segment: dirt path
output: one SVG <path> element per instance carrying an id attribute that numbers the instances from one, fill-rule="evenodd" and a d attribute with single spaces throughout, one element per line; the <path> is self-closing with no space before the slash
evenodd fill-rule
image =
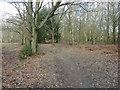
<path id="1" fill-rule="evenodd" d="M 89 51 L 84 48 L 79 49 L 77 48 L 69 47 L 64 45 L 58 44 L 54 47 L 53 47 L 49 44 L 42 44 L 39 49 L 45 52 L 44 56 L 39 55 L 30 57 L 22 61 L 18 60 L 19 52 L 21 46 L 16 44 L 17 45 L 10 45 L 3 47 L 3 62 L 2 67 L 3 65 L 2 71 L 3 69 L 3 75 L 2 80 L 4 89 L 5 88 L 54 88 L 65 88 L 69 87 L 76 88 L 87 88 L 91 87 L 104 88 L 111 87 L 109 88 L 116 87 L 117 87 L 117 66 L 118 68 L 117 62 L 117 58 L 107 54 L 102 54 L 102 51 L 100 50 L 93 51 Z"/>
<path id="2" fill-rule="evenodd" d="M 52 56 L 53 56 L 56 61 L 56 66 L 57 70 L 56 72 L 58 75 L 57 80 L 58 78 L 59 83 L 59 87 L 67 87 L 80 88 L 84 88 L 95 87 L 102 88 L 117 87 L 117 66 L 117 58 L 109 55 L 101 54 L 101 51 L 88 51 L 83 48 L 83 49 L 68 48 L 64 46 L 60 45 L 56 45 L 56 47 L 51 47 L 51 45 L 41 45 L 41 47 L 46 53 L 51 55 Z"/>

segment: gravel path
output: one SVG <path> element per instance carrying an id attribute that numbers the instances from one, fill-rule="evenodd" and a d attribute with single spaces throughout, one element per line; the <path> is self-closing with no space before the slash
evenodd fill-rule
<path id="1" fill-rule="evenodd" d="M 59 82 L 59 87 L 65 88 L 69 87 L 76 88 L 89 88 L 93 87 L 102 88 L 113 88 L 117 87 L 117 66 L 117 57 L 109 56 L 111 55 L 101 54 L 101 51 L 88 51 L 83 48 L 83 49 L 68 48 L 64 46 L 60 45 L 56 45 L 55 47 L 51 47 L 51 45 L 41 45 L 41 47 L 46 53 L 51 55 L 52 56 L 53 56 L 56 61 L 56 66 L 57 70 L 56 73 L 58 74 L 57 78 Z"/>

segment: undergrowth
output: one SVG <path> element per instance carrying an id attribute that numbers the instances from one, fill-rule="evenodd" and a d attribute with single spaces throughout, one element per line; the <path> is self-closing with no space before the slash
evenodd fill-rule
<path id="1" fill-rule="evenodd" d="M 19 59 L 22 60 L 26 59 L 28 56 L 32 56 L 36 53 L 33 53 L 31 48 L 30 44 L 25 44 L 23 48 L 20 50 L 20 54 Z"/>

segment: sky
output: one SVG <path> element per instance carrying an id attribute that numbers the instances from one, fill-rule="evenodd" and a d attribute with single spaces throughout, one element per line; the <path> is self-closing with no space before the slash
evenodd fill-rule
<path id="1" fill-rule="evenodd" d="M 3 19 L 9 17 L 6 13 L 9 13 L 13 15 L 16 15 L 17 14 L 17 10 L 10 4 L 4 1 L 8 1 L 8 0 L 2 0 L 0 1 L 0 19 Z M 44 3 L 51 1 L 51 0 L 44 0 Z M 13 0 L 13 1 L 20 1 L 20 0 Z M 9 0 L 10 1 L 10 0 Z M 26 1 L 26 0 L 25 0 Z"/>
<path id="2" fill-rule="evenodd" d="M 0 19 L 3 19 L 8 17 L 9 16 L 5 13 L 9 13 L 13 15 L 16 15 L 17 11 L 16 10 L 13 6 L 6 2 L 0 2 Z"/>
<path id="3" fill-rule="evenodd" d="M 11 13 L 9 14 L 15 15 L 17 12 L 17 10 L 10 4 L 4 1 L 11 1 L 9 0 L 0 0 L 0 19 L 4 19 L 10 16 L 5 13 Z M 44 3 L 46 3 L 52 0 L 44 0 Z M 116 2 L 120 0 L 109 0 L 109 1 L 113 1 L 111 2 L 116 1 Z M 96 0 L 98 1 L 107 1 L 107 0 Z M 68 0 L 62 0 L 63 2 L 68 1 L 70 1 Z M 97 1 L 95 0 L 86 0 L 87 1 Z M 12 0 L 15 1 L 21 1 L 19 0 Z M 55 0 L 53 1 L 57 1 L 59 0 Z M 73 0 L 69 0 L 71 1 L 73 1 Z M 84 0 L 82 0 L 82 1 L 86 1 Z M 76 0 L 79 1 L 80 1 L 80 0 Z M 28 0 L 24 0 L 26 1 Z"/>
<path id="4" fill-rule="evenodd" d="M 10 16 L 9 15 L 5 13 L 13 14 L 11 15 L 16 15 L 17 14 L 17 10 L 10 4 L 5 1 L 11 1 L 9 0 L 1 0 L 0 3 L 0 19 L 4 19 Z M 44 3 L 50 2 L 52 0 L 44 0 Z M 21 1 L 19 0 L 12 0 L 15 1 Z M 61 0 L 64 1 L 70 1 L 68 0 Z M 59 0 L 55 0 L 53 1 L 57 1 Z M 24 0 L 26 1 L 28 0 Z M 71 1 L 73 0 L 69 0 Z"/>

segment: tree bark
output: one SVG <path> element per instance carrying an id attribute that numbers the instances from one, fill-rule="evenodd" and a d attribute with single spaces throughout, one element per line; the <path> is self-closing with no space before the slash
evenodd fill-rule
<path id="1" fill-rule="evenodd" d="M 32 53 L 36 53 L 37 51 L 37 36 L 38 34 L 36 26 L 39 24 L 37 23 L 38 17 L 38 13 L 34 14 L 35 16 L 30 19 L 34 20 L 32 22 L 32 36 L 31 45 Z M 35 11 L 37 11 L 39 7 L 39 3 L 40 2 L 36 1 Z M 31 9 L 32 11 L 32 8 Z M 32 15 L 31 14 L 31 16 L 32 16 Z"/>
<path id="2" fill-rule="evenodd" d="M 31 48 L 33 53 L 36 53 L 37 51 L 37 39 L 36 41 L 37 37 L 37 33 L 35 27 L 33 27 L 32 31 L 32 35 Z"/>

